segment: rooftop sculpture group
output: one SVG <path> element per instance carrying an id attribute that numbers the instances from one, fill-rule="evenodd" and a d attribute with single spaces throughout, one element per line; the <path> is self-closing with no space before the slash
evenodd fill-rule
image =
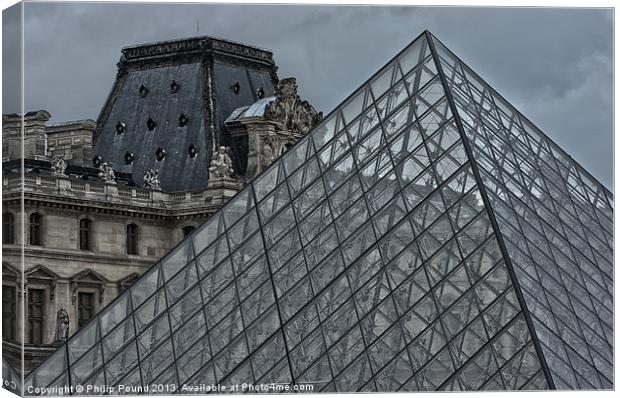
<path id="1" fill-rule="evenodd" d="M 54 156 L 51 161 L 51 165 L 52 175 L 55 176 L 63 176 L 65 175 L 65 171 L 67 167 L 67 163 L 63 155 L 58 155 L 60 156 Z"/>
<path id="2" fill-rule="evenodd" d="M 103 162 L 99 167 L 100 171 L 98 175 L 102 180 L 106 182 L 113 183 L 115 182 L 115 172 L 112 166 L 112 162 Z"/>
<path id="3" fill-rule="evenodd" d="M 148 169 L 144 171 L 144 188 L 154 190 L 161 190 L 160 186 L 160 182 L 158 177 L 159 171 L 155 169 Z"/>
<path id="4" fill-rule="evenodd" d="M 229 153 L 230 149 L 221 145 L 218 150 L 213 152 L 212 159 L 210 163 L 209 172 L 209 179 L 230 179 L 233 173 L 232 161 Z"/>
<path id="5" fill-rule="evenodd" d="M 280 80 L 277 86 L 276 93 L 276 99 L 271 102 L 266 106 L 264 115 L 265 119 L 277 122 L 280 129 L 293 132 L 298 131 L 304 135 L 323 118 L 322 112 L 318 112 L 306 101 L 301 99 L 297 93 L 297 84 L 295 78 L 291 77 Z"/>

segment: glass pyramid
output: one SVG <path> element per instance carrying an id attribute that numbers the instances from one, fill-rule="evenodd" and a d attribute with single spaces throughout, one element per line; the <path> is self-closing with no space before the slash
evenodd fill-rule
<path id="1" fill-rule="evenodd" d="M 612 328 L 612 195 L 439 42 L 426 31 L 337 108 L 324 121 L 144 275 L 27 377 L 24 393 L 47 393 L 41 387 L 83 386 L 119 386 L 168 385 L 184 393 L 183 386 L 244 383 L 277 385 L 313 385 L 313 391 L 359 391 L 515 389 L 613 389 Z"/>

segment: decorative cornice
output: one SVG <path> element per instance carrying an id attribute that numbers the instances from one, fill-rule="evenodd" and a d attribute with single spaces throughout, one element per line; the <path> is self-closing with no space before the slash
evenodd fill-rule
<path id="1" fill-rule="evenodd" d="M 110 253 L 103 253 L 87 252 L 74 249 L 41 247 L 39 246 L 30 246 L 26 245 L 24 248 L 24 255 L 25 259 L 40 258 L 68 261 L 77 261 L 84 264 L 97 264 L 106 263 L 114 265 L 122 264 L 124 266 L 148 267 L 153 265 L 159 258 L 155 256 L 148 257 L 144 256 L 136 256 L 122 255 Z M 8 256 L 21 256 L 22 245 L 14 246 L 10 246 L 3 245 L 3 252 Z M 73 275 L 59 275 L 57 280 L 70 280 Z"/>
<path id="2" fill-rule="evenodd" d="M 194 62 L 199 61 L 205 53 L 216 53 L 238 58 L 255 63 L 261 63 L 269 65 L 274 65 L 272 52 L 255 47 L 220 39 L 205 36 L 178 40 L 153 43 L 127 47 L 123 48 L 121 58 L 118 64 L 119 68 L 119 76 L 123 75 L 127 70 L 140 69 L 154 65 L 162 66 L 184 62 Z"/>
<path id="3" fill-rule="evenodd" d="M 165 55 L 176 54 L 186 52 L 193 52 L 201 50 L 201 41 L 205 39 L 202 36 L 197 38 L 193 38 L 181 40 L 160 42 L 126 47 L 122 49 L 122 55 L 126 61 L 131 61 L 137 59 L 155 57 Z"/>
<path id="4" fill-rule="evenodd" d="M 24 114 L 23 115 L 23 120 L 27 122 L 28 121 L 36 120 L 45 122 L 49 120 L 51 116 L 49 112 L 45 110 L 39 110 L 37 111 L 30 111 Z M 11 121 L 18 122 L 22 121 L 22 114 L 12 113 L 14 114 L 3 114 L 2 117 L 4 123 L 11 122 Z"/>
<path id="5" fill-rule="evenodd" d="M 222 203 L 218 202 L 208 203 L 190 208 L 163 208 L 159 209 L 147 204 L 143 206 L 134 205 L 122 203 L 109 203 L 100 201 L 66 197 L 60 197 L 57 195 L 48 195 L 26 192 L 24 194 L 24 205 L 57 209 L 73 210 L 82 212 L 86 209 L 94 213 L 136 217 L 147 219 L 157 219 L 164 220 L 192 218 L 211 215 L 221 207 Z M 19 192 L 15 192 L 7 195 L 3 195 L 3 200 L 4 206 L 12 202 L 19 203 L 21 196 Z"/>
<path id="6" fill-rule="evenodd" d="M 268 73 L 272 73 L 276 67 L 273 61 L 261 61 L 259 62 L 255 59 L 236 56 L 226 53 L 207 52 L 212 58 L 215 62 L 244 67 L 250 68 Z"/>
<path id="7" fill-rule="evenodd" d="M 264 61 L 269 63 L 273 63 L 272 53 L 271 52 L 254 47 L 219 39 L 210 38 L 208 41 L 212 50 L 226 53 L 230 55 L 234 55 Z"/>
<path id="8" fill-rule="evenodd" d="M 57 133 L 65 131 L 86 130 L 94 130 L 96 127 L 96 121 L 89 119 L 79 120 L 66 122 L 47 126 L 46 131 L 49 134 Z"/>

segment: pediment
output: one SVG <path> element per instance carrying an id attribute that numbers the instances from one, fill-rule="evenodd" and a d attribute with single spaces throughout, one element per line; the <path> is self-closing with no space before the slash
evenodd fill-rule
<path id="1" fill-rule="evenodd" d="M 72 276 L 71 279 L 75 282 L 89 282 L 93 283 L 104 284 L 108 282 L 108 279 L 103 276 L 97 272 L 91 269 L 86 269 Z"/>
<path id="2" fill-rule="evenodd" d="M 140 277 L 140 274 L 136 272 L 134 272 L 122 278 L 117 281 L 117 284 L 125 286 L 126 285 L 128 285 L 132 283 Z"/>
<path id="3" fill-rule="evenodd" d="M 7 276 L 11 277 L 18 278 L 21 276 L 21 272 L 16 268 L 9 263 L 4 261 L 2 263 L 2 273 L 3 277 L 7 277 Z"/>
<path id="4" fill-rule="evenodd" d="M 62 278 L 57 274 L 48 268 L 42 265 L 36 265 L 25 272 L 26 279 L 46 279 L 57 280 Z"/>

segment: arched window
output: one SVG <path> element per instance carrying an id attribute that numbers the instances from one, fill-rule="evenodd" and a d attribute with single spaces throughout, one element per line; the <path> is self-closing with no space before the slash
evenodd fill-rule
<path id="1" fill-rule="evenodd" d="M 187 226 L 183 227 L 183 236 L 186 237 L 190 234 L 191 234 L 191 232 L 195 230 L 195 227 L 193 226 Z"/>
<path id="2" fill-rule="evenodd" d="M 29 223 L 30 229 L 30 245 L 42 246 L 42 232 L 41 234 L 42 226 L 42 215 L 38 213 L 32 213 L 30 216 L 30 225 Z"/>
<path id="3" fill-rule="evenodd" d="M 15 244 L 15 217 L 11 212 L 7 212 L 2 214 L 3 228 L 3 244 Z"/>
<path id="4" fill-rule="evenodd" d="M 126 233 L 127 243 L 127 254 L 131 254 L 134 255 L 138 254 L 138 225 L 134 224 L 128 224 Z"/>
<path id="5" fill-rule="evenodd" d="M 79 233 L 80 241 L 79 239 L 80 246 L 80 250 L 91 250 L 91 244 L 90 246 L 91 240 L 91 227 L 92 223 L 88 218 L 84 218 L 80 220 L 80 228 Z"/>

